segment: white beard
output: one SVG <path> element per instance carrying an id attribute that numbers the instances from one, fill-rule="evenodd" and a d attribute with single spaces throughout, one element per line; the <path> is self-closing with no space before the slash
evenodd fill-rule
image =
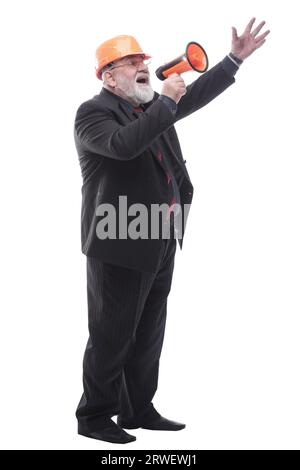
<path id="1" fill-rule="evenodd" d="M 123 91 L 126 95 L 128 97 L 132 99 L 140 104 L 150 102 L 154 96 L 154 92 L 151 86 L 150 82 L 146 85 L 139 84 L 136 82 L 131 82 L 126 79 L 119 77 L 117 85 L 119 89 Z"/>
<path id="2" fill-rule="evenodd" d="M 149 102 L 153 99 L 154 95 L 154 92 L 150 84 L 150 83 L 146 85 L 142 85 L 135 82 L 134 85 L 135 96 L 140 103 L 145 103 Z"/>

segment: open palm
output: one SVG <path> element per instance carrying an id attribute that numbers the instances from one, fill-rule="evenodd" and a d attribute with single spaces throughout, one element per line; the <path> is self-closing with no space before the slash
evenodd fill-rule
<path id="1" fill-rule="evenodd" d="M 243 60 L 253 53 L 257 49 L 263 45 L 265 41 L 265 37 L 269 34 L 270 30 L 268 30 L 262 34 L 258 36 L 257 35 L 264 25 L 266 21 L 262 21 L 251 33 L 251 29 L 254 23 L 256 18 L 252 18 L 246 27 L 242 35 L 238 36 L 236 28 L 232 26 L 232 39 L 231 52 L 239 59 Z"/>

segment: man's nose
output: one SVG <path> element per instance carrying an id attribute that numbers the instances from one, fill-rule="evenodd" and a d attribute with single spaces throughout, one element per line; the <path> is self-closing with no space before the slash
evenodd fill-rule
<path id="1" fill-rule="evenodd" d="M 144 71 L 148 72 L 148 66 L 142 62 L 141 61 L 138 65 L 137 70 L 140 71 Z"/>

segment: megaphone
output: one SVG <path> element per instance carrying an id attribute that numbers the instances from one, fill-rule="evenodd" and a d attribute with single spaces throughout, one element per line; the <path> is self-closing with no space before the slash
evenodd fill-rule
<path id="1" fill-rule="evenodd" d="M 174 73 L 180 74 L 184 72 L 194 70 L 200 73 L 202 73 L 206 71 L 208 67 L 208 58 L 206 53 L 204 49 L 201 45 L 196 42 L 192 41 L 187 44 L 186 48 L 185 53 L 181 55 L 173 60 L 161 66 L 155 71 L 156 75 L 160 80 L 164 80 Z"/>

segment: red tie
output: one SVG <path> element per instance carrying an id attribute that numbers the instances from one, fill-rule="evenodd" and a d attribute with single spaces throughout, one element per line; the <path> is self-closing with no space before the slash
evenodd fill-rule
<path id="1" fill-rule="evenodd" d="M 134 109 L 133 107 L 133 112 L 143 112 L 143 109 L 140 107 L 135 107 Z"/>

